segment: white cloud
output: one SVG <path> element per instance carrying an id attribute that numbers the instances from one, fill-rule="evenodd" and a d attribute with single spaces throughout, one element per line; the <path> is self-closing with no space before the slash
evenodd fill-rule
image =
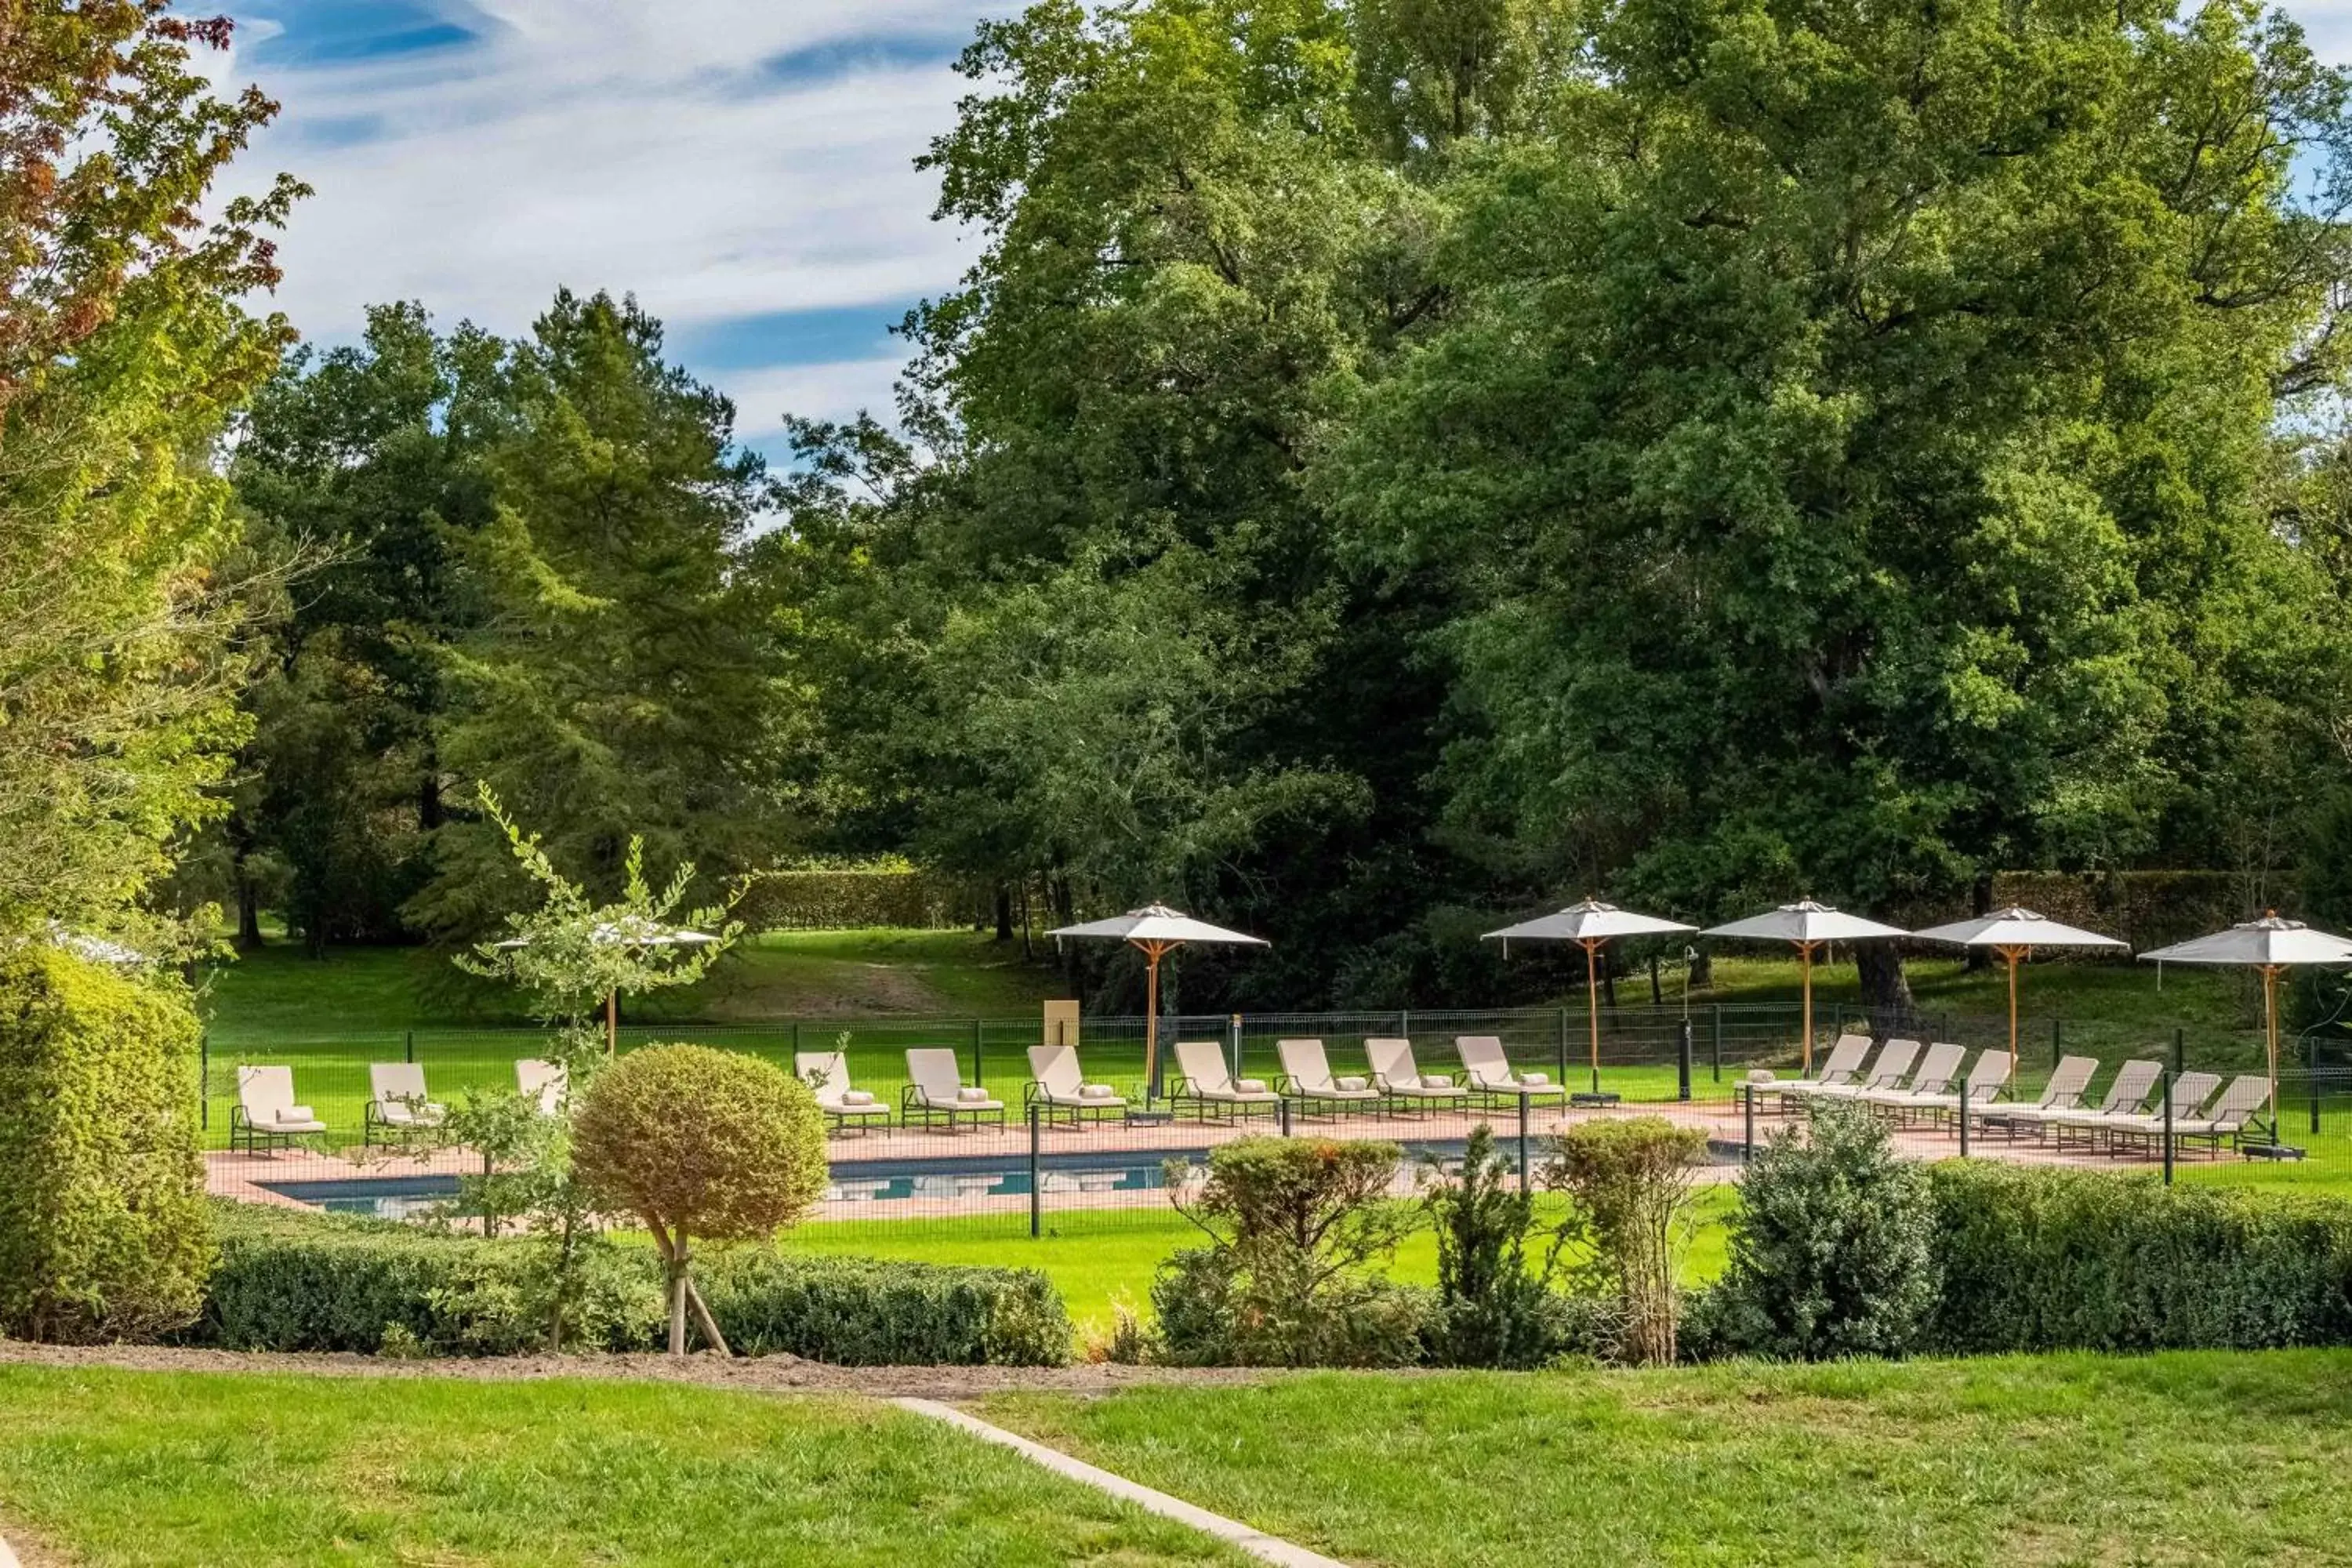
<path id="1" fill-rule="evenodd" d="M 467 316 L 497 331 L 520 331 L 561 284 L 635 291 L 648 309 L 678 327 L 798 309 L 898 302 L 950 287 L 971 259 L 975 240 L 929 218 L 937 183 L 910 166 L 970 87 L 945 61 L 983 10 L 979 0 L 667 0 L 662 4 L 579 4 L 577 0 L 484 0 L 460 13 L 482 35 L 471 45 L 367 60 L 272 66 L 265 27 L 249 27 L 220 80 L 256 79 L 285 106 L 280 119 L 239 163 L 237 180 L 249 189 L 283 169 L 314 185 L 281 245 L 286 278 L 276 302 L 310 336 L 352 336 L 368 302 L 415 298 L 446 323 Z M 795 368 L 796 384 L 835 403 L 798 405 L 823 415 L 887 402 L 893 361 Z M 830 69 L 762 78 L 761 63 L 809 52 Z M 766 427 L 777 408 L 745 399 L 746 431 Z M 938 51 L 929 61 L 909 64 L 910 38 Z"/>

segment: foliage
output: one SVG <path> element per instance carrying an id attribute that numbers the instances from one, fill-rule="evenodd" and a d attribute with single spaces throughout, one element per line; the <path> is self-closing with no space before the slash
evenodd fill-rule
<path id="1" fill-rule="evenodd" d="M 689 1304 L 719 1350 L 728 1347 L 692 1282 L 692 1241 L 764 1241 L 800 1218 L 823 1194 L 826 1176 L 825 1128 L 812 1090 L 782 1068 L 760 1058 L 694 1045 L 656 1045 L 631 1051 L 599 1075 L 572 1118 L 572 1171 L 590 1201 L 635 1215 L 646 1226 L 667 1268 L 671 1297 L 670 1349 L 684 1354 Z"/>
<path id="2" fill-rule="evenodd" d="M 91 0 L 87 5 L 13 6 L 0 38 L 0 182 L 12 194 L 0 222 L 0 928 L 23 932 L 51 918 L 101 928 L 170 867 L 170 847 L 192 825 L 211 816 L 241 727 L 234 705 L 238 606 L 215 574 L 237 531 L 215 461 L 230 410 L 267 376 L 289 332 L 282 317 L 255 318 L 238 304 L 278 281 L 270 239 L 301 187 L 283 179 L 256 194 L 216 200 L 214 182 L 276 109 L 255 89 L 226 100 L 212 95 L 200 56 L 228 47 L 227 21 L 192 21 L 151 0 Z"/>
<path id="3" fill-rule="evenodd" d="M 218 1204 L 222 1263 L 206 1287 L 203 1316 L 188 1338 L 236 1349 L 380 1353 L 388 1339 L 435 1354 L 525 1354 L 544 1347 L 549 1274 L 530 1246 L 394 1223 Z M 701 1266 L 709 1307 L 732 1343 L 748 1354 L 785 1353 L 845 1364 L 1057 1364 L 1069 1356 L 1070 1322 L 1052 1285 L 1034 1271 L 846 1258 L 805 1258 L 749 1248 L 719 1256 Z M 572 1309 L 575 1344 L 609 1351 L 643 1351 L 656 1345 L 664 1329 L 663 1280 L 657 1258 L 646 1247 L 616 1247 L 597 1253 Z"/>
<path id="4" fill-rule="evenodd" d="M 1659 1116 L 1586 1121 L 1559 1136 L 1545 1182 L 1570 1194 L 1593 1252 L 1593 1267 L 1616 1296 L 1621 1312 L 1619 1352 L 1636 1363 L 1666 1364 L 1676 1359 L 1680 1268 L 1696 1223 L 1690 1208 L 1695 1167 L 1704 1162 L 1707 1142 L 1704 1130 L 1678 1126 Z"/>
<path id="5" fill-rule="evenodd" d="M 1531 1266 L 1526 1245 L 1535 1223 L 1533 1193 L 1517 1184 L 1510 1164 L 1496 1149 L 1492 1128 L 1482 1122 L 1471 1131 L 1456 1176 L 1433 1182 L 1422 1200 L 1437 1243 L 1439 1310 L 1429 1346 L 1430 1359 L 1446 1365 L 1523 1368 L 1540 1364 L 1560 1349 L 1560 1318 L 1550 1286 L 1559 1250 L 1557 1238 L 1538 1267 Z"/>
<path id="6" fill-rule="evenodd" d="M 1180 1364 L 1305 1365 L 1402 1365 L 1415 1359 L 1433 1304 L 1370 1272 L 1421 1220 L 1415 1210 L 1389 1197 L 1402 1157 L 1395 1144 L 1253 1136 L 1222 1145 L 1211 1152 L 1207 1174 L 1190 1196 L 1176 1197 L 1177 1209 L 1210 1237 L 1210 1247 L 1177 1252 L 1161 1266 L 1151 1291 L 1165 1355 Z M 1187 1170 L 1174 1162 L 1170 1184 L 1181 1192 Z"/>
<path id="7" fill-rule="evenodd" d="M 2261 1348 L 2352 1343 L 2352 1203 L 2330 1196 L 2181 1184 L 2168 1187 L 2145 1178 L 1974 1162 L 1935 1166 L 1930 1177 L 1937 1218 L 1933 1239 L 1942 1286 L 1923 1343 L 1939 1353 L 1987 1353 L 2065 1348 L 2115 1352 L 2177 1348 Z"/>
<path id="8" fill-rule="evenodd" d="M 1935 1311 L 1939 1287 L 1936 1207 L 1926 1167 L 1896 1155 L 1888 1131 L 1860 1106 L 1812 1107 L 1805 1126 L 1774 1136 L 1753 1158 L 1740 1184 L 1741 1204 L 1732 1217 L 1728 1268 L 1709 1296 L 1710 1339 L 1718 1349 L 1776 1357 L 1821 1359 L 1856 1355 L 1899 1355 L 1914 1351 Z"/>
<path id="9" fill-rule="evenodd" d="M 16 941 L 0 950 L 0 1335 L 60 1341 L 141 1339 L 192 1318 L 213 1252 L 204 1205 L 195 1101 L 198 1026 L 184 993 L 165 980 L 134 980 L 51 944 Z"/>
<path id="10" fill-rule="evenodd" d="M 790 930 L 840 931 L 887 928 L 941 930 L 967 923 L 982 903 L 972 888 L 955 879 L 920 869 L 899 857 L 870 864 L 791 867 L 759 872 L 746 878 L 733 912 L 749 931 Z"/>

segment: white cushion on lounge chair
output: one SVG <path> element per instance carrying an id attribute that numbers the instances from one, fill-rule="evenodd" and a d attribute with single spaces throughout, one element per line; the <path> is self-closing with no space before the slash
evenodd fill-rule
<path id="1" fill-rule="evenodd" d="M 1439 1090 L 1448 1090 L 1455 1087 L 1451 1079 L 1443 1075 L 1431 1074 L 1423 1076 L 1420 1081 L 1420 1087 L 1429 1089 Z"/>
<path id="2" fill-rule="evenodd" d="M 978 1104 L 987 1101 L 990 1097 L 984 1088 L 971 1086 L 962 1086 L 958 1089 L 955 1099 L 960 1102 L 969 1104 Z"/>
<path id="3" fill-rule="evenodd" d="M 1276 1104 L 1281 1097 L 1270 1091 L 1261 1079 L 1246 1079 L 1234 1082 L 1223 1048 L 1213 1040 L 1178 1040 L 1175 1049 L 1185 1098 L 1227 1104 Z"/>
<path id="4" fill-rule="evenodd" d="M 412 1062 L 370 1064 L 372 1102 L 376 1121 L 386 1125 L 423 1127 L 437 1126 L 446 1115 L 446 1107 L 428 1099 L 423 1068 Z"/>
<path id="5" fill-rule="evenodd" d="M 1372 1037 L 1365 1040 L 1364 1047 L 1376 1083 L 1384 1086 L 1391 1093 L 1410 1098 L 1460 1098 L 1466 1092 L 1444 1076 L 1425 1074 L 1419 1070 L 1410 1040 L 1400 1037 Z"/>
<path id="6" fill-rule="evenodd" d="M 1518 1074 L 1518 1081 L 1523 1085 L 1528 1087 L 1549 1087 L 1549 1081 L 1548 1074 L 1541 1071 L 1529 1071 Z"/>
<path id="7" fill-rule="evenodd" d="M 1118 1098 L 1112 1086 L 1105 1083 L 1083 1083 L 1080 1088 L 1079 1094 L 1081 1099 L 1091 1100 L 1112 1100 Z"/>
<path id="8" fill-rule="evenodd" d="M 1242 1095 L 1266 1095 L 1271 1092 L 1265 1080 L 1255 1078 L 1244 1078 L 1234 1082 L 1234 1090 Z"/>
<path id="9" fill-rule="evenodd" d="M 1333 1080 L 1339 1089 L 1349 1091 L 1363 1090 L 1370 1087 L 1368 1079 L 1360 1076 L 1341 1076 Z"/>
<path id="10" fill-rule="evenodd" d="M 871 1091 L 852 1089 L 841 1091 L 838 1097 L 838 1103 L 850 1106 L 869 1106 L 877 1103 L 876 1097 Z"/>
<path id="11" fill-rule="evenodd" d="M 927 1108 L 958 1112 L 1003 1109 L 1000 1102 L 991 1098 L 984 1089 L 961 1084 L 956 1052 L 944 1047 L 915 1047 L 905 1052 L 908 1073 L 917 1101 Z"/>
<path id="12" fill-rule="evenodd" d="M 1360 1086 L 1352 1089 L 1333 1080 L 1321 1039 L 1277 1039 L 1277 1054 L 1293 1085 L 1292 1093 L 1300 1098 L 1376 1102 L 1381 1097 L 1380 1091 L 1358 1079 L 1351 1080 Z"/>
<path id="13" fill-rule="evenodd" d="M 310 1106 L 295 1103 L 289 1066 L 241 1066 L 237 1070 L 239 1100 L 248 1124 L 259 1130 L 276 1132 L 323 1132 L 327 1130 Z"/>

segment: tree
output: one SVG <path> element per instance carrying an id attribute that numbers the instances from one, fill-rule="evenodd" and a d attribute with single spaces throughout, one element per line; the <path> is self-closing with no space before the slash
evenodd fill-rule
<path id="1" fill-rule="evenodd" d="M 1570 1194 L 1593 1253 L 1591 1267 L 1614 1294 L 1622 1313 L 1619 1341 L 1626 1358 L 1641 1363 L 1671 1364 L 1676 1357 L 1680 1268 L 1695 1227 L 1689 1204 L 1696 1166 L 1704 1163 L 1707 1138 L 1701 1129 L 1676 1126 L 1661 1117 L 1638 1117 L 1622 1121 L 1591 1121 L 1571 1128 L 1559 1137 L 1545 1183 Z"/>
<path id="2" fill-rule="evenodd" d="M 728 1354 L 726 1341 L 692 1282 L 692 1241 L 764 1241 L 803 1215 L 824 1193 L 826 1170 L 824 1123 L 811 1089 L 779 1068 L 759 1058 L 698 1046 L 671 1044 L 633 1050 L 599 1076 L 574 1119 L 573 1157 L 582 1183 L 598 1199 L 642 1218 L 654 1238 L 667 1272 L 671 1354 L 686 1354 L 688 1308 L 714 1349 Z"/>
<path id="3" fill-rule="evenodd" d="M 794 703 L 783 680 L 768 581 L 739 554 L 767 490 L 761 458 L 732 445 L 732 405 L 661 359 L 661 328 L 631 302 L 562 293 L 499 371 L 503 426 L 485 457 L 496 497 L 490 520 L 456 542 L 479 600 L 478 622 L 442 651 L 450 700 L 436 740 L 439 765 L 457 779 L 488 784 L 545 835 L 550 849 L 599 891 L 618 887 L 633 835 L 664 858 L 694 862 L 717 879 L 765 865 L 782 840 L 795 760 L 783 745 Z M 409 906 L 412 919 L 442 935 L 478 934 L 520 892 L 508 847 L 492 824 L 452 819 L 436 835 L 434 879 Z"/>
<path id="4" fill-rule="evenodd" d="M 214 458 L 227 416 L 268 374 L 289 331 L 281 317 L 250 315 L 238 301 L 268 292 L 278 276 L 268 234 L 301 190 L 283 178 L 265 195 L 214 204 L 216 220 L 200 218 L 217 174 L 275 110 L 257 90 L 226 101 L 209 94 L 193 55 L 228 44 L 229 23 L 172 16 L 161 0 L 89 0 L 75 6 L 14 5 L 0 31 L 0 186 L 12 193 L 0 221 L 0 924 L 22 931 L 49 918 L 103 926 L 170 866 L 170 847 L 191 826 L 221 809 L 215 794 L 238 737 L 234 605 L 213 572 L 236 533 Z"/>
<path id="5" fill-rule="evenodd" d="M 1444 631 L 1466 732 L 1448 754 L 1447 788 L 1459 830 L 1515 837 L 1565 868 L 1697 914 L 1805 892 L 1858 901 L 1958 892 L 2003 865 L 2112 865 L 2154 850 L 2251 700 L 2309 689 L 2273 637 L 2341 673 L 2344 643 L 2316 571 L 2261 504 L 2278 417 L 2340 372 L 2330 297 L 2347 273 L 2346 80 L 2314 60 L 2293 24 L 2247 6 L 1935 5 L 1907 10 L 1624 0 L 1592 14 L 1584 64 L 1549 104 L 1544 132 L 1458 163 L 1435 279 L 1454 303 L 1446 327 L 1363 399 L 1313 482 L 1372 560 L 1467 603 Z"/>

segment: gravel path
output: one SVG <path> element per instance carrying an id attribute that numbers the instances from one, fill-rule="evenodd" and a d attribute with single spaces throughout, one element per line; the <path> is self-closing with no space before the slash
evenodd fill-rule
<path id="1" fill-rule="evenodd" d="M 0 1364 L 217 1373 L 278 1373 L 362 1377 L 435 1377 L 502 1381 L 574 1377 L 679 1382 L 751 1392 L 862 1394 L 880 1398 L 919 1397 L 950 1402 L 1014 1391 L 1098 1393 L 1152 1384 L 1246 1384 L 1285 1374 L 1260 1369 L 1195 1369 L 1087 1364 L 1060 1368 L 978 1367 L 843 1367 L 782 1355 L 730 1359 L 702 1353 L 679 1361 L 659 1354 L 556 1355 L 403 1360 L 351 1354 L 278 1353 L 147 1346 L 63 1347 L 0 1341 Z"/>

